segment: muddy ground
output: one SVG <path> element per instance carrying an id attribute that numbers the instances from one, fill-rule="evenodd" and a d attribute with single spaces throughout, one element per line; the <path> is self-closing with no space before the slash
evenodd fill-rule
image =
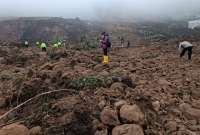
<path id="1" fill-rule="evenodd" d="M 43 95 L 34 99 L 10 113 L 7 116 L 0 119 L 0 128 L 3 128 L 10 123 L 16 123 L 26 126 L 29 130 L 34 127 L 40 126 L 40 134 L 49 135 L 130 135 L 138 134 L 153 135 L 200 135 L 200 47 L 196 45 L 194 49 L 194 53 L 192 61 L 188 61 L 186 57 L 181 60 L 175 46 L 164 46 L 156 45 L 127 48 L 115 48 L 110 50 L 110 64 L 106 66 L 101 64 L 102 56 L 102 52 L 100 49 L 83 51 L 65 49 L 63 48 L 56 50 L 49 49 L 47 53 L 41 51 L 37 48 L 17 48 L 0 47 L 0 115 L 2 115 L 11 109 L 32 98 L 39 94 L 56 90 L 64 90 L 57 92 L 53 92 L 49 94 Z M 123 109 L 124 104 L 130 107 L 134 105 L 138 107 L 137 111 L 132 110 L 135 115 L 129 114 L 124 118 L 123 113 Z M 134 128 L 118 127 L 125 124 L 135 124 L 132 126 L 139 126 Z M 128 113 L 129 109 L 124 108 L 124 114 Z M 138 117 L 138 120 L 131 120 L 131 117 L 135 118 Z M 0 129 L 0 133 L 6 132 Z"/>

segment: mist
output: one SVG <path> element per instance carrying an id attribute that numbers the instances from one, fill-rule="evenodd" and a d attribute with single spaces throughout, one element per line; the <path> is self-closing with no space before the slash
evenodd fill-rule
<path id="1" fill-rule="evenodd" d="M 82 19 L 93 20 L 126 20 L 130 21 L 147 19 L 151 20 L 174 19 L 190 18 L 191 17 L 200 15 L 200 0 L 0 0 L 0 17 L 41 17 L 45 16 L 46 17 L 56 17 L 73 18 L 78 17 Z"/>

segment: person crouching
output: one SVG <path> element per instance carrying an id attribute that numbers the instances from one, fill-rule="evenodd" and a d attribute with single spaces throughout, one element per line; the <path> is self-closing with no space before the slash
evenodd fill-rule
<path id="1" fill-rule="evenodd" d="M 188 52 L 188 60 L 191 60 L 192 56 L 192 54 L 193 44 L 187 41 L 182 41 L 184 42 L 180 42 L 179 47 L 180 54 L 180 58 L 182 58 L 184 56 L 185 52 Z"/>

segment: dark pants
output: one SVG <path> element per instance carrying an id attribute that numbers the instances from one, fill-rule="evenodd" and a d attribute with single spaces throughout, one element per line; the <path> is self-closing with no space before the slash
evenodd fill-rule
<path id="1" fill-rule="evenodd" d="M 45 52 L 46 52 L 46 48 L 42 48 L 42 51 Z"/>
<path id="2" fill-rule="evenodd" d="M 188 59 L 191 60 L 192 55 L 192 51 L 193 47 L 186 47 L 188 48 L 184 48 L 181 53 L 180 56 L 181 57 L 183 57 L 186 51 L 188 51 Z"/>
<path id="3" fill-rule="evenodd" d="M 104 55 L 107 56 L 108 54 L 108 48 L 103 48 Z"/>

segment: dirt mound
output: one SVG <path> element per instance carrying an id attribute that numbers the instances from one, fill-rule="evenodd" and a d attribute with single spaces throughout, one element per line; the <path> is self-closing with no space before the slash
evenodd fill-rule
<path id="1" fill-rule="evenodd" d="M 31 129 L 39 130 L 38 132 L 47 135 L 97 135 L 122 134 L 126 131 L 127 135 L 137 130 L 138 134 L 152 135 L 165 134 L 199 134 L 199 114 L 200 110 L 199 91 L 200 86 L 199 79 L 200 74 L 199 65 L 200 61 L 198 51 L 200 51 L 199 45 L 195 47 L 192 61 L 187 61 L 186 58 L 180 59 L 179 58 L 174 47 L 170 46 L 161 46 L 157 46 L 139 47 L 126 49 L 124 48 L 111 50 L 110 61 L 109 65 L 105 66 L 101 64 L 102 54 L 101 50 L 95 50 L 81 51 L 62 48 L 48 53 L 41 53 L 38 48 L 9 48 L 5 47 L 0 49 L 2 61 L 0 65 L 0 122 L 2 125 L 17 122 Z M 15 109 L 6 115 L 2 115 L 11 109 Z M 34 127 L 41 127 L 38 129 L 34 129 Z"/>

